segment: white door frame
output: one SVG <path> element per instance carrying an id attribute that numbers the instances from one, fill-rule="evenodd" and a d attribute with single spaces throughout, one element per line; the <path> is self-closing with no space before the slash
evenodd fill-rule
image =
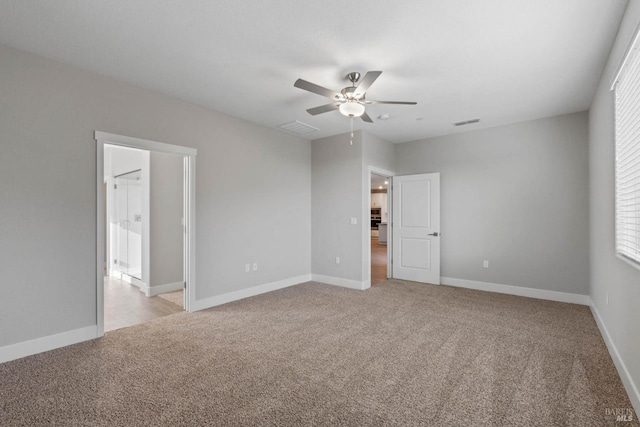
<path id="1" fill-rule="evenodd" d="M 185 310 L 191 312 L 195 306 L 195 270 L 196 266 L 195 247 L 195 177 L 195 160 L 197 153 L 197 149 L 97 131 L 95 131 L 94 138 L 97 144 L 96 156 L 97 176 L 97 232 L 96 287 L 97 291 L 96 306 L 97 337 L 104 336 L 104 278 L 103 274 L 104 244 L 106 237 L 104 231 L 105 214 L 104 185 L 104 145 L 107 144 L 178 155 L 182 156 L 184 160 L 184 197 L 183 216 L 184 220 L 183 271 L 183 279 L 185 283 Z"/>
<path id="2" fill-rule="evenodd" d="M 395 172 L 372 166 L 368 166 L 366 172 L 366 183 L 363 187 L 367 193 L 363 197 L 363 204 L 364 204 L 362 221 L 363 227 L 363 278 L 367 278 L 365 281 L 364 289 L 371 287 L 371 234 L 370 230 L 371 212 L 371 174 L 381 175 L 390 178 L 390 183 L 387 189 L 387 201 L 388 223 L 390 224 L 393 218 L 392 205 L 393 191 L 392 193 L 391 179 L 395 174 Z M 388 244 L 392 241 L 392 227 L 388 224 L 387 251 L 387 277 L 390 278 L 392 253 L 392 245 Z"/>

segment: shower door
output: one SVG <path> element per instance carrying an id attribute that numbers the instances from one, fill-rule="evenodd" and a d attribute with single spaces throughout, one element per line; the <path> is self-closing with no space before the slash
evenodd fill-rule
<path id="1" fill-rule="evenodd" d="M 115 177 L 115 193 L 117 225 L 117 265 L 120 272 L 141 280 L 142 270 L 142 203 L 141 170 L 136 170 Z"/>

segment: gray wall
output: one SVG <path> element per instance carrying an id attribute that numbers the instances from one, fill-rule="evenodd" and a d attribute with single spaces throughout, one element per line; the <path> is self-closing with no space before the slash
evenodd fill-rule
<path id="1" fill-rule="evenodd" d="M 446 277 L 588 295 L 588 154 L 587 113 L 578 113 L 401 144 L 396 149 L 398 175 L 441 172 L 441 260 L 442 276 Z M 489 260 L 489 268 L 482 268 L 483 260 Z"/>
<path id="2" fill-rule="evenodd" d="M 183 228 L 182 224 L 183 210 L 183 158 L 179 156 L 156 152 L 151 152 L 150 161 L 150 287 L 183 281 Z"/>
<path id="3" fill-rule="evenodd" d="M 614 176 L 614 94 L 609 90 L 610 82 L 625 51 L 631 40 L 633 33 L 640 23 L 640 1 L 630 1 L 611 54 L 597 90 L 589 113 L 590 173 L 590 253 L 591 298 L 605 325 L 636 387 L 640 387 L 640 271 L 615 257 Z M 607 292 L 609 296 L 609 304 L 605 303 Z M 635 395 L 636 405 L 640 396 Z"/>
<path id="4" fill-rule="evenodd" d="M 363 131 L 357 131 L 354 136 L 353 145 L 349 145 L 349 134 L 343 134 L 312 141 L 312 273 L 322 275 L 361 282 L 369 280 L 370 272 L 369 264 L 365 259 L 368 254 L 365 237 L 369 232 L 370 209 L 368 193 L 369 185 L 369 166 L 393 171 L 395 163 L 395 153 L 394 144 Z M 350 217 L 357 217 L 357 225 L 351 225 Z M 340 257 L 341 261 L 339 265 L 335 263 L 335 257 Z"/>
<path id="5" fill-rule="evenodd" d="M 362 134 L 358 130 L 355 134 L 353 145 L 349 145 L 349 134 L 344 134 L 315 140 L 311 142 L 312 152 L 312 273 L 327 276 L 359 281 L 363 281 L 362 256 L 362 226 L 359 221 L 362 216 L 362 196 L 363 192 L 362 181 Z M 358 225 L 350 225 L 350 217 L 358 218 Z M 340 257 L 341 264 L 335 264 L 335 257 Z"/>
<path id="6" fill-rule="evenodd" d="M 279 280 L 310 274 L 310 226 L 311 208 L 310 141 L 287 134 L 23 52 L 0 46 L 0 260 L 0 346 L 72 330 L 96 324 L 96 145 L 92 137 L 95 130 L 198 148 L 196 164 L 197 287 L 196 298 L 200 299 Z M 258 272 L 244 273 L 244 263 L 259 262 Z"/>
<path id="7" fill-rule="evenodd" d="M 362 143 L 363 159 L 366 173 L 368 173 L 368 166 L 371 166 L 386 170 L 393 172 L 395 170 L 396 162 L 395 144 L 389 142 L 376 136 L 362 131 Z M 369 181 L 369 177 L 367 176 L 367 182 Z"/>

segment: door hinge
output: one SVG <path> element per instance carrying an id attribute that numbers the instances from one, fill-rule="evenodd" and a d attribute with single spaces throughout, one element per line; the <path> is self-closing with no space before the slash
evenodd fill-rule
<path id="1" fill-rule="evenodd" d="M 115 189 L 113 190 L 117 189 L 117 184 L 114 184 L 113 188 Z"/>
<path id="2" fill-rule="evenodd" d="M 186 289 L 187 285 L 186 282 L 183 282 L 183 289 Z"/>

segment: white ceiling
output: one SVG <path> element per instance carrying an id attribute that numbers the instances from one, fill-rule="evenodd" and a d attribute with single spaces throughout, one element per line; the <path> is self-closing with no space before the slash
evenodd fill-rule
<path id="1" fill-rule="evenodd" d="M 298 77 L 335 90 L 347 86 L 344 76 L 351 71 L 380 70 L 384 72 L 368 92 L 368 99 L 418 101 L 418 106 L 370 105 L 366 110 L 376 123 L 355 122 L 356 127 L 396 143 L 456 132 L 579 111 L 588 109 L 628 0 L 476 0 L 316 1 L 284 0 L 184 0 L 175 2 L 152 0 L 4 0 L 0 2 L 0 43 L 73 65 L 271 127 L 296 119 L 321 129 L 305 136 L 312 139 L 349 131 L 349 120 L 336 111 L 313 117 L 304 110 L 328 103 L 326 98 L 292 87 Z M 480 117 L 481 123 L 455 129 L 450 123 Z M 391 115 L 387 122 L 376 119 L 381 114 Z"/>

